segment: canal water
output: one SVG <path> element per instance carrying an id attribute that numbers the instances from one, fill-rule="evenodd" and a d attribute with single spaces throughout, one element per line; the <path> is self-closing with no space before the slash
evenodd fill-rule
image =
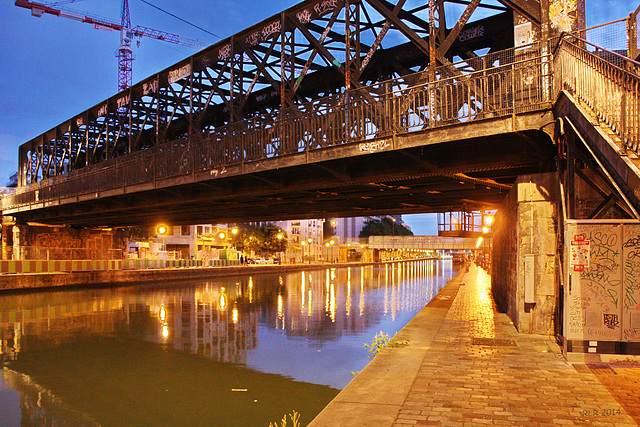
<path id="1" fill-rule="evenodd" d="M 451 261 L 418 261 L 375 266 L 314 270 L 284 274 L 258 274 L 188 283 L 33 293 L 0 297 L 0 426 L 40 425 L 148 425 L 267 426 L 295 410 L 301 414 L 301 425 L 305 425 L 370 361 L 365 343 L 371 343 L 376 333 L 396 334 L 454 275 Z"/>

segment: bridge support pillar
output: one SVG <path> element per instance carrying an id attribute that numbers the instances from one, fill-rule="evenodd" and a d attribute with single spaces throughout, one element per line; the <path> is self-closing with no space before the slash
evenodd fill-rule
<path id="1" fill-rule="evenodd" d="M 25 245 L 25 237 L 26 233 L 27 225 L 23 223 L 15 223 L 12 228 L 12 240 L 13 244 L 12 249 L 12 260 L 20 260 L 24 259 Z"/>
<path id="2" fill-rule="evenodd" d="M 555 311 L 558 289 L 558 281 L 556 276 L 557 262 L 557 234 L 558 178 L 556 172 L 520 176 L 501 205 L 495 217 L 492 256 L 492 292 L 499 309 L 506 312 L 521 333 L 543 334 L 553 332 Z"/>

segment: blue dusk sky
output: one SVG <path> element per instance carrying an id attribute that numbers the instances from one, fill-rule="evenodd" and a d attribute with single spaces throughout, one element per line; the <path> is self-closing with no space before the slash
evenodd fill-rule
<path id="1" fill-rule="evenodd" d="M 17 171 L 18 146 L 116 93 L 117 83 L 117 66 L 114 54 L 119 44 L 119 33 L 95 30 L 88 24 L 48 15 L 38 18 L 32 17 L 30 11 L 14 5 L 14 0 L 1 0 L 0 5 L 2 20 L 0 27 L 0 186 L 5 185 L 10 175 Z M 140 0 L 129 0 L 132 26 L 140 25 L 213 44 L 296 4 L 295 0 L 193 0 L 187 1 L 165 0 L 146 0 L 220 37 L 213 36 L 164 13 Z M 171 65 L 196 52 L 190 48 L 144 38 L 134 50 L 136 57 L 133 67 L 134 83 Z M 638 6 L 638 0 L 586 0 L 587 25 L 591 26 L 626 17 Z M 105 17 L 114 22 L 120 22 L 121 0 L 66 0 L 62 7 Z M 420 224 L 408 221 L 416 234 L 424 234 Z"/>

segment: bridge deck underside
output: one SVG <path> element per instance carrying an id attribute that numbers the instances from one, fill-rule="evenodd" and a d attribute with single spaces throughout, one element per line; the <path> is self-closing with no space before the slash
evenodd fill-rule
<path id="1" fill-rule="evenodd" d="M 153 224 L 161 221 L 174 224 L 190 224 L 202 222 L 239 222 L 326 217 L 342 217 L 380 214 L 437 212 L 496 208 L 518 175 L 553 170 L 554 147 L 548 134 L 539 130 L 553 122 L 550 111 L 539 111 L 515 117 L 493 119 L 390 138 L 374 142 L 346 144 L 330 148 L 233 165 L 224 168 L 121 188 L 71 197 L 5 213 L 24 221 L 91 226 L 128 226 Z"/>

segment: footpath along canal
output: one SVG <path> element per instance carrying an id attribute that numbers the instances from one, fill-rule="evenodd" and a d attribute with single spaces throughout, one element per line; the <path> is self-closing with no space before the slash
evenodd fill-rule
<path id="1" fill-rule="evenodd" d="M 295 410 L 300 413 L 302 426 L 308 423 L 353 379 L 352 373 L 362 370 L 370 360 L 366 347 L 380 331 L 391 336 L 404 327 L 456 274 L 450 261 L 414 261 L 401 263 L 268 274 L 256 274 L 168 284 L 160 282 L 142 286 L 0 295 L 0 308 L 0 425 L 7 426 L 26 424 L 267 426 Z"/>

